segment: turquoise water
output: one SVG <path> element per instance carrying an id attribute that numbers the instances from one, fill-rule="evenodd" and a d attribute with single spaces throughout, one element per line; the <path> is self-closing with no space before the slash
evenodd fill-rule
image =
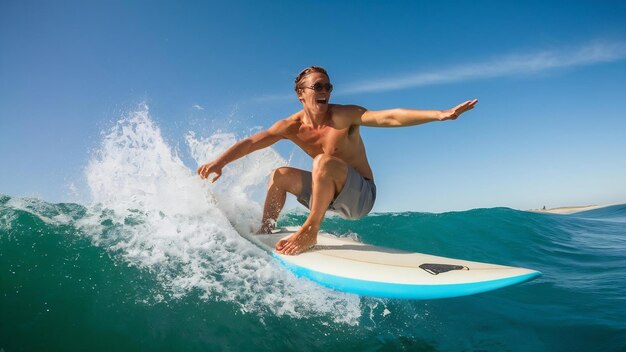
<path id="1" fill-rule="evenodd" d="M 371 244 L 455 258 L 524 267 L 541 271 L 543 276 L 528 283 L 483 294 L 452 299 L 416 301 L 371 298 L 333 291 L 291 274 L 266 253 L 239 236 L 258 227 L 267 177 L 273 168 L 291 164 L 269 147 L 231 163 L 215 185 L 198 179 L 194 166 L 213 159 L 237 140 L 232 133 L 217 133 L 202 139 L 190 132 L 186 138 L 190 168 L 182 161 L 180 148 L 172 148 L 162 137 L 146 106 L 121 118 L 104 136 L 84 170 L 89 197 L 80 204 L 52 204 L 42 199 L 0 196 L 0 352 L 27 351 L 312 351 L 332 349 L 350 351 L 626 351 L 626 204 L 572 215 L 537 214 L 504 208 L 483 209 L 439 214 L 421 213 L 378 213 L 355 222 L 329 216 L 322 225 L 323 230 Z M 302 224 L 307 213 L 294 209 L 278 219 L 281 226 Z"/>
<path id="2" fill-rule="evenodd" d="M 334 292 L 294 277 L 263 252 L 241 238 L 223 222 L 199 214 L 173 215 L 147 207 L 124 211 L 99 205 L 49 204 L 42 200 L 0 196 L 0 348 L 6 351 L 40 351 L 231 350 L 236 351 L 295 350 L 310 351 L 334 349 L 353 351 L 403 350 L 420 351 L 626 351 L 626 204 L 570 215 L 539 214 L 503 208 L 481 209 L 440 214 L 420 213 L 378 213 L 355 222 L 332 217 L 325 221 L 322 229 L 338 235 L 355 237 L 362 242 L 431 254 L 531 268 L 542 271 L 543 276 L 531 282 L 480 295 L 443 300 L 413 301 L 369 298 Z M 306 215 L 294 210 L 281 218 L 280 225 L 299 225 Z"/>

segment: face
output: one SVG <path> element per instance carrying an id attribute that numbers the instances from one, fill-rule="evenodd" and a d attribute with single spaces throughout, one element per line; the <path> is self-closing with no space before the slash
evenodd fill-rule
<path id="1" fill-rule="evenodd" d="M 325 74 L 318 72 L 314 72 L 307 75 L 302 81 L 300 87 L 303 87 L 298 90 L 298 98 L 303 104 L 305 109 L 309 110 L 314 113 L 324 113 L 328 110 L 328 106 L 331 92 L 324 88 L 318 91 L 309 88 L 319 83 L 323 86 L 330 83 L 329 79 Z"/>

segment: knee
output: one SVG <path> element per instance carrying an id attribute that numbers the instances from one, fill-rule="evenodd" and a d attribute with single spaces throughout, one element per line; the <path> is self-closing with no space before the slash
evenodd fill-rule
<path id="1" fill-rule="evenodd" d="M 313 170 L 312 170 L 314 174 L 326 171 L 331 168 L 333 164 L 337 162 L 334 158 L 325 154 L 319 154 L 314 158 L 313 163 Z"/>
<path id="2" fill-rule="evenodd" d="M 274 170 L 273 171 L 270 176 L 269 181 L 268 187 L 270 187 L 277 186 L 282 188 L 282 185 L 284 180 L 286 176 L 290 171 L 290 167 L 281 167 Z"/>

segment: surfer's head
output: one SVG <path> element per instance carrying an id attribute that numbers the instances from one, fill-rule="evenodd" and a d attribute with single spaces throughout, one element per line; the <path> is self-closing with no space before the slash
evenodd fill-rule
<path id="1" fill-rule="evenodd" d="M 326 112 L 328 108 L 328 104 L 333 87 L 327 72 L 324 68 L 317 66 L 311 66 L 301 71 L 295 79 L 295 90 L 299 100 L 301 101 L 306 108 L 311 109 L 315 112 Z"/>
<path id="2" fill-rule="evenodd" d="M 324 74 L 329 79 L 328 73 L 327 72 L 323 67 L 317 66 L 310 66 L 310 67 L 303 69 L 297 76 L 295 80 L 295 90 L 297 93 L 299 89 L 302 89 L 302 83 L 306 76 L 312 73 L 317 72 Z"/>

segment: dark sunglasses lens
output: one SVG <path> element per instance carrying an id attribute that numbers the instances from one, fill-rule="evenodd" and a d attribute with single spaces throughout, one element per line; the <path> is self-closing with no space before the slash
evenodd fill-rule
<path id="1" fill-rule="evenodd" d="M 313 89 L 318 92 L 322 91 L 322 89 L 324 89 L 329 92 L 332 91 L 333 87 L 332 84 L 328 83 L 324 84 L 318 82 L 313 85 Z"/>

